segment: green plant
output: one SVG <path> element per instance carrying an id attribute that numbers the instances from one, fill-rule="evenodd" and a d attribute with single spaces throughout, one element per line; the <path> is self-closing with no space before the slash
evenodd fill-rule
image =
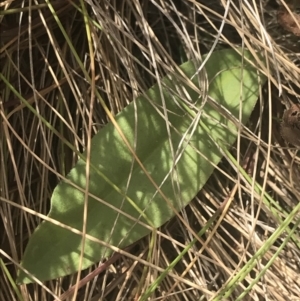
<path id="1" fill-rule="evenodd" d="M 119 248 L 123 248 L 136 241 L 163 224 L 189 203 L 206 182 L 221 159 L 225 150 L 233 144 L 240 130 L 236 120 L 246 123 L 258 98 L 259 87 L 263 80 L 251 64 L 251 55 L 245 50 L 242 55 L 231 49 L 216 52 L 209 56 L 205 68 L 209 85 L 208 94 L 201 97 L 202 83 L 195 74 L 197 68 L 192 61 L 183 64 L 178 71 L 168 75 L 158 84 L 154 86 L 144 95 L 139 97 L 116 116 L 115 123 L 109 123 L 92 138 L 90 157 L 84 152 L 77 164 L 63 181 L 56 187 L 51 200 L 51 209 L 47 220 L 40 225 L 30 239 L 21 265 L 29 274 L 21 270 L 18 277 L 18 282 L 25 283 L 32 282 L 32 275 L 41 281 L 59 277 L 75 272 L 78 268 L 81 256 L 83 254 L 82 268 L 86 268 Z M 85 205 L 87 209 L 87 221 L 82 220 Z M 189 103 L 193 103 L 194 107 L 187 106 L 184 97 L 189 97 Z M 90 194 L 86 198 L 86 185 Z M 80 249 L 84 240 L 84 253 Z M 83 241 L 82 232 L 87 234 Z M 89 172 L 88 181 L 86 175 L 87 168 Z"/>

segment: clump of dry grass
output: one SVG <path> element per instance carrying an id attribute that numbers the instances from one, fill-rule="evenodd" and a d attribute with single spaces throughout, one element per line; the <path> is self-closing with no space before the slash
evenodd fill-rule
<path id="1" fill-rule="evenodd" d="M 299 100 L 299 40 L 282 28 L 276 21 L 277 4 L 273 1 L 228 1 L 222 0 L 193 2 L 165 0 L 72 2 L 68 1 L 36 2 L 18 1 L 5 1 L 0 4 L 1 40 L 0 48 L 2 80 L 0 86 L 0 212 L 2 221 L 0 228 L 2 270 L 0 278 L 1 300 L 53 300 L 55 295 L 57 300 L 138 300 L 140 295 L 159 275 L 159 271 L 124 256 L 115 257 L 115 261 L 80 289 L 70 290 L 76 282 L 76 274 L 43 284 L 22 285 L 16 290 L 13 284 L 18 266 L 29 237 L 49 210 L 49 201 L 54 187 L 68 172 L 78 159 L 75 153 L 63 144 L 64 138 L 80 151 L 85 148 L 87 139 L 109 121 L 105 112 L 94 97 L 93 89 L 98 89 L 112 113 L 117 114 L 133 99 L 145 91 L 162 77 L 187 59 L 201 60 L 202 54 L 222 48 L 243 46 L 266 57 L 268 64 L 263 71 L 269 78 L 246 131 L 232 151 L 248 174 L 261 185 L 263 191 L 257 191 L 225 159 L 196 198 L 181 214 L 197 233 L 217 211 L 220 215 L 199 243 L 192 248 L 148 300 L 214 300 L 220 291 L 280 226 L 278 217 L 286 218 L 285 212 L 291 212 L 300 200 L 299 158 L 294 148 L 288 148 L 280 136 L 277 119 L 281 117 L 284 107 L 279 96 L 283 93 L 295 102 Z M 284 230 L 273 245 L 267 245 L 267 251 L 262 258 L 258 257 L 255 266 L 237 286 L 226 300 L 235 300 L 252 284 L 243 300 L 300 300 L 299 236 L 296 232 L 292 239 L 286 240 L 287 234 Z M 166 268 L 192 239 L 191 233 L 175 218 L 160 230 L 168 236 L 159 236 L 150 256 L 148 238 L 142 240 L 128 250 L 135 255 L 162 269 Z M 264 191 L 268 193 L 284 211 L 275 210 L 263 204 Z M 86 7 L 91 34 L 89 42 L 82 11 L 82 5 Z M 296 213 L 289 227 L 298 226 L 299 218 Z M 82 277 L 94 270 L 95 266 L 82 273 Z M 93 128 L 88 128 L 89 118 L 93 120 Z M 273 264 L 259 277 L 271 260 Z M 90 74 L 92 80 L 86 81 L 86 72 Z M 40 121 L 45 118 L 49 126 Z"/>

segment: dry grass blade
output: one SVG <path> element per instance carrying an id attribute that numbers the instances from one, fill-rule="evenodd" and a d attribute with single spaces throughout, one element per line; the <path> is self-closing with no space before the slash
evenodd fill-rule
<path id="1" fill-rule="evenodd" d="M 266 251 L 242 281 L 237 283 L 227 300 L 237 300 L 249 286 L 244 300 L 300 300 L 300 247 L 299 229 L 289 238 L 289 232 L 282 230 L 273 244 L 268 244 L 270 238 L 282 225 L 284 220 L 290 221 L 290 228 L 297 226 L 300 216 L 292 210 L 300 204 L 300 160 L 296 149 L 287 145 L 280 135 L 280 120 L 284 111 L 287 97 L 299 106 L 300 93 L 299 16 L 290 1 L 231 1 L 219 0 L 209 1 L 167 0 L 81 1 L 2 1 L 0 15 L 0 43 L 1 75 L 4 80 L 0 82 L 0 217 L 0 300 L 82 300 L 86 301 L 105 300 L 138 300 L 149 287 L 193 239 L 192 233 L 176 217 L 157 232 L 157 236 L 143 239 L 99 270 L 100 274 L 89 274 L 101 264 L 81 273 L 81 278 L 92 275 L 82 287 L 75 286 L 77 274 L 44 283 L 17 286 L 14 282 L 19 263 L 29 238 L 49 210 L 49 201 L 54 188 L 79 159 L 77 153 L 86 149 L 88 139 L 106 124 L 109 118 L 94 96 L 93 88 L 99 91 L 112 115 L 116 115 L 132 100 L 188 59 L 194 59 L 201 65 L 202 55 L 213 50 L 243 46 L 249 49 L 257 59 L 257 68 L 262 70 L 268 79 L 250 121 L 230 152 L 251 178 L 251 183 L 226 156 L 200 193 L 181 214 L 194 232 L 199 232 L 216 212 L 221 213 L 199 242 L 193 246 L 154 292 L 148 300 L 221 300 L 219 293 L 265 245 Z M 83 3 L 88 13 L 87 21 L 91 32 L 91 44 L 89 45 L 83 14 Z M 202 96 L 206 96 L 207 86 L 205 71 L 198 75 L 204 86 Z M 94 72 L 95 76 L 91 82 L 85 76 Z M 262 56 L 268 61 L 265 66 L 259 62 Z M 73 145 L 72 149 L 66 146 L 64 140 Z M 187 95 L 185 102 L 192 108 Z M 23 99 L 12 92 L 17 91 Z"/>
<path id="2" fill-rule="evenodd" d="M 286 30 L 297 36 L 300 36 L 300 17 L 299 13 L 296 12 L 296 1 L 289 1 L 288 4 L 282 5 L 278 11 L 277 16 L 278 21 L 281 26 Z"/>

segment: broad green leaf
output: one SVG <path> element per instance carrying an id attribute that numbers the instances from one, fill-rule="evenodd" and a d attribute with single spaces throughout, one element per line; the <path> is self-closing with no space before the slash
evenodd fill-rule
<path id="1" fill-rule="evenodd" d="M 193 129 L 191 125 L 193 119 L 179 97 L 179 88 L 185 88 L 191 101 L 200 109 L 202 103 L 197 93 L 173 75 L 163 79 L 161 92 L 158 85 L 153 86 L 145 96 L 141 96 L 125 108 L 121 113 L 116 116 L 116 120 L 131 145 L 147 171 L 163 193 L 178 211 L 189 203 L 206 182 L 222 157 L 218 147 L 228 148 L 236 141 L 237 131 L 236 126 L 216 110 L 207 102 L 201 110 L 200 120 Z M 89 197 L 88 212 L 87 233 L 114 246 L 122 248 L 140 239 L 151 231 L 144 223 L 157 228 L 175 215 L 173 211 L 145 174 L 128 149 L 114 126 L 111 122 L 92 138 L 90 183 L 89 192 L 100 199 Z M 209 94 L 238 118 L 241 106 L 243 123 L 247 122 L 258 97 L 259 83 L 257 71 L 232 50 L 224 50 L 212 54 L 205 65 L 209 81 Z M 42 281 L 66 275 L 76 271 L 78 267 L 82 237 L 49 222 L 43 222 L 36 230 L 30 239 L 21 264 L 27 270 Z M 84 193 L 65 181 L 61 181 L 54 191 L 51 201 L 50 217 L 79 230 L 83 227 L 83 213 Z M 111 249 L 86 239 L 83 269 L 112 254 Z M 69 181 L 84 189 L 86 184 L 85 172 L 86 166 L 85 160 L 80 159 L 67 177 Z M 191 60 L 179 67 L 189 79 L 194 75 L 196 68 Z M 33 280 L 21 270 L 18 276 L 18 282 L 27 283 Z M 197 75 L 192 82 L 200 89 Z M 162 92 L 164 97 L 166 109 L 165 114 L 163 110 Z M 167 130 L 166 115 L 169 122 L 170 134 Z"/>

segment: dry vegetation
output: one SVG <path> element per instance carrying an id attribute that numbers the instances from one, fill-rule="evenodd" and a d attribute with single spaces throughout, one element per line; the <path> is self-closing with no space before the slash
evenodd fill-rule
<path id="1" fill-rule="evenodd" d="M 42 1 L 0 1 L 0 49 L 2 78 L 0 82 L 0 263 L 0 300 L 137 300 L 160 273 L 155 269 L 139 262 L 139 257 L 164 270 L 192 239 L 192 233 L 175 218 L 159 230 L 168 236 L 158 236 L 149 254 L 149 238 L 145 238 L 126 251 L 137 257 L 137 261 L 123 255 L 115 255 L 112 264 L 106 264 L 99 275 L 91 277 L 91 281 L 77 288 L 77 274 L 40 284 L 13 286 L 17 270 L 29 237 L 49 210 L 51 194 L 56 185 L 69 171 L 78 159 L 75 152 L 64 144 L 64 138 L 80 151 L 85 148 L 88 138 L 100 130 L 109 120 L 107 113 L 94 96 L 94 89 L 99 90 L 111 114 L 116 115 L 132 100 L 150 87 L 174 67 L 189 59 L 201 60 L 202 55 L 212 50 L 242 46 L 262 54 L 268 60 L 264 71 L 268 78 L 247 128 L 231 151 L 251 177 L 264 188 L 259 193 L 224 159 L 202 190 L 181 215 L 196 233 L 216 212 L 220 215 L 198 243 L 194 245 L 158 287 L 148 300 L 225 300 L 217 294 L 243 267 L 264 244 L 267 248 L 263 258 L 256 258 L 255 268 L 247 272 L 243 281 L 239 281 L 227 300 L 236 300 L 250 284 L 250 289 L 240 300 L 300 300 L 300 260 L 299 213 L 293 211 L 300 203 L 300 162 L 296 149 L 284 142 L 279 133 L 279 122 L 284 110 L 283 100 L 299 101 L 300 39 L 277 23 L 276 15 L 279 1 L 238 1 L 216 0 L 212 1 L 164 0 Z M 297 228 L 292 238 L 283 230 L 279 233 L 275 243 L 270 245 L 265 242 L 281 225 L 279 217 L 285 220 L 290 213 L 289 228 Z M 276 201 L 281 210 L 266 206 L 262 199 L 265 191 Z M 87 11 L 90 35 L 84 22 L 83 5 Z M 81 279 L 94 270 L 97 265 L 81 273 Z"/>

